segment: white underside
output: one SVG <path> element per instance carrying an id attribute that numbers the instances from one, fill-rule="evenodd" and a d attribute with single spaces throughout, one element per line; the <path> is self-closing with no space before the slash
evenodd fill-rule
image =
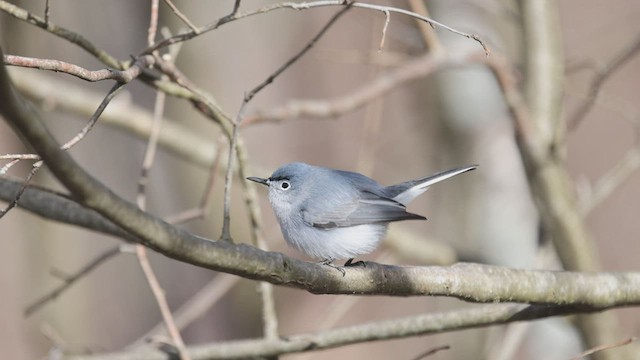
<path id="1" fill-rule="evenodd" d="M 329 229 L 320 229 L 305 225 L 296 228 L 301 229 L 296 233 L 288 233 L 283 230 L 285 236 L 285 240 L 293 247 L 305 254 L 317 260 L 333 260 L 354 258 L 371 252 L 376 249 L 386 233 L 387 225 L 383 224 L 371 224 Z"/>

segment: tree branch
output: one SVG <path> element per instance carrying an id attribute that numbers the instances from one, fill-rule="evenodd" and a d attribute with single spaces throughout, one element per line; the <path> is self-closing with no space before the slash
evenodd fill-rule
<path id="1" fill-rule="evenodd" d="M 14 66 L 39 69 L 66 73 L 87 81 L 94 82 L 105 80 L 115 80 L 122 83 L 127 83 L 137 77 L 146 68 L 154 64 L 154 57 L 150 55 L 146 55 L 137 59 L 134 64 L 126 70 L 122 70 L 104 69 L 92 71 L 83 68 L 79 66 L 62 61 L 50 59 L 44 59 L 18 56 L 14 55 L 4 55 L 3 60 L 5 64 Z"/>
<path id="2" fill-rule="evenodd" d="M 244 340 L 190 347 L 189 351 L 193 359 L 221 359 L 262 358 L 284 354 L 326 349 L 358 343 L 373 341 L 387 340 L 455 331 L 528 320 L 538 319 L 584 311 L 581 309 L 562 307 L 530 306 L 513 304 L 490 304 L 464 310 L 418 315 L 405 318 L 377 322 L 373 322 L 312 333 L 295 335 L 277 339 L 260 339 Z M 62 359 L 69 360 L 115 360 L 134 359 L 154 360 L 167 359 L 166 354 L 147 350 L 106 354 L 84 355 L 67 355 Z"/>

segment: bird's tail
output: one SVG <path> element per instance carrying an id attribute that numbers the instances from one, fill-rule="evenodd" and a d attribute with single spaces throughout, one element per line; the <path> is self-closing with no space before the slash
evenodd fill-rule
<path id="1" fill-rule="evenodd" d="M 422 178 L 405 182 L 387 187 L 385 188 L 385 192 L 394 200 L 406 206 L 410 202 L 416 197 L 423 193 L 432 185 L 450 178 L 457 175 L 473 170 L 479 166 L 477 165 L 471 165 L 452 169 Z"/>

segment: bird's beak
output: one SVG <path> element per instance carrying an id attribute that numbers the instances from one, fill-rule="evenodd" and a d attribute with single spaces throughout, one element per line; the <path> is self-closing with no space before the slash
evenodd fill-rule
<path id="1" fill-rule="evenodd" d="M 261 178 L 257 177 L 247 177 L 247 180 L 253 181 L 260 184 L 267 185 L 268 187 L 268 179 Z"/>

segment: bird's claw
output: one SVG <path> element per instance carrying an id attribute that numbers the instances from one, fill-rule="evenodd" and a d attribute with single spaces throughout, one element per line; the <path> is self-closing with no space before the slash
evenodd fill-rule
<path id="1" fill-rule="evenodd" d="M 341 272 L 343 277 L 346 275 L 346 271 L 344 270 L 344 266 L 337 266 L 332 263 L 335 260 L 331 259 L 327 259 L 323 261 L 322 260 L 321 264 L 324 265 L 331 267 Z"/>

